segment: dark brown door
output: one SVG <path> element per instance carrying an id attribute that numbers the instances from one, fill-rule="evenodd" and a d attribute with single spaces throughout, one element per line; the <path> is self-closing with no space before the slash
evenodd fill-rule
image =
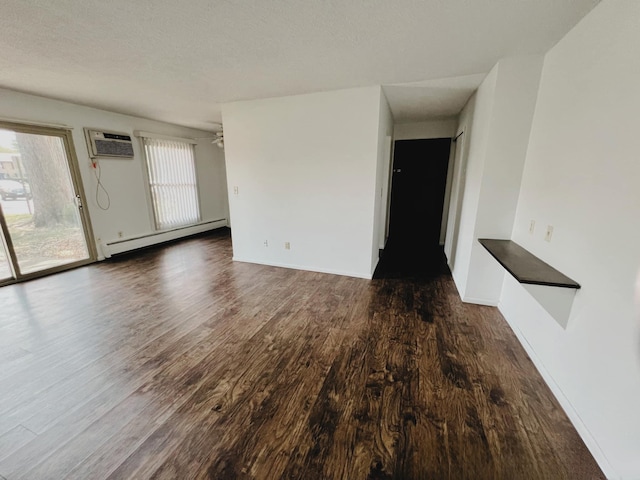
<path id="1" fill-rule="evenodd" d="M 398 249 L 408 250 L 414 253 L 421 250 L 427 251 L 438 247 L 439 242 L 451 139 L 405 140 L 396 141 L 392 181 L 389 246 Z"/>

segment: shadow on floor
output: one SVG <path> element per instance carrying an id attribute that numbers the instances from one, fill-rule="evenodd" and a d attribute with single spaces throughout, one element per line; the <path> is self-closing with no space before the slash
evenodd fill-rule
<path id="1" fill-rule="evenodd" d="M 412 245 L 405 242 L 399 243 L 395 243 L 390 239 L 384 251 L 381 252 L 380 260 L 373 276 L 374 279 L 392 278 L 415 279 L 426 279 L 435 278 L 450 273 L 446 260 L 442 246 L 432 246 Z"/>

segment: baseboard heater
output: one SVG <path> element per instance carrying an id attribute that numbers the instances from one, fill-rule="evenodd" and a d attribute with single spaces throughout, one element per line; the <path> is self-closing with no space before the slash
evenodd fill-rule
<path id="1" fill-rule="evenodd" d="M 109 241 L 100 244 L 100 248 L 102 255 L 102 259 L 111 257 L 118 254 L 127 252 L 169 241 L 223 227 L 227 225 L 227 218 L 200 223 L 194 225 L 167 230 L 126 238 Z"/>

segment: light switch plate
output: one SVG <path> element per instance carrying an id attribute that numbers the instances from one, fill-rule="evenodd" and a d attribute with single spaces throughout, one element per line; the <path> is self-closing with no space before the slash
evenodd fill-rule
<path id="1" fill-rule="evenodd" d="M 547 229 L 544 240 L 550 243 L 552 238 L 554 227 L 550 225 L 548 227 L 547 225 Z"/>

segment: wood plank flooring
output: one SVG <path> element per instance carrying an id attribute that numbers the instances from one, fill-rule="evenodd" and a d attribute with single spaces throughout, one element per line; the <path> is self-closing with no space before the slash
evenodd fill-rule
<path id="1" fill-rule="evenodd" d="M 0 289 L 0 479 L 280 479 L 604 479 L 590 454 L 497 309 L 461 303 L 449 274 L 433 278 L 366 280 L 231 262 L 231 240 L 224 230 L 151 251 Z"/>

